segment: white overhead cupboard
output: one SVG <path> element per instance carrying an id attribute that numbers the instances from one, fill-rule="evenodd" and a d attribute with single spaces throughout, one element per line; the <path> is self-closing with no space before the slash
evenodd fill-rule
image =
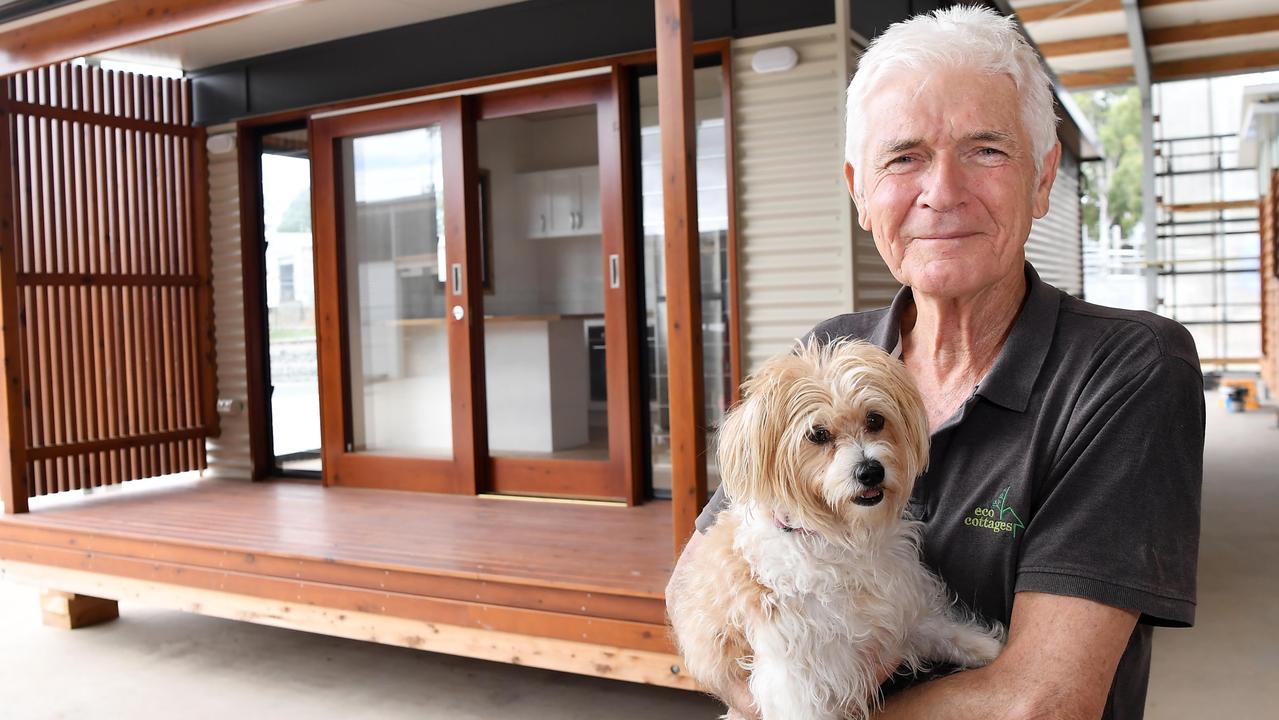
<path id="1" fill-rule="evenodd" d="M 601 234 L 599 191 L 599 166 L 590 166 L 520 173 L 517 177 L 521 205 L 524 209 L 526 235 L 529 239 Z"/>

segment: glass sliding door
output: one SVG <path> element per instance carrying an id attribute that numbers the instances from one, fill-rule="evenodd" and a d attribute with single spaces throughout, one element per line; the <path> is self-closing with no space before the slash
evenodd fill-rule
<path id="1" fill-rule="evenodd" d="M 326 482 L 332 484 L 474 493 L 476 482 L 476 421 L 471 365 L 473 336 L 472 309 L 480 304 L 466 235 L 475 215 L 475 201 L 465 187 L 475 176 L 464 159 L 469 135 L 464 130 L 468 103 L 457 99 L 333 116 L 313 121 L 316 184 L 320 338 Z"/>
<path id="2" fill-rule="evenodd" d="M 602 383 L 592 388 L 590 377 L 605 373 L 607 347 L 591 354 L 591 332 L 604 328 L 604 286 L 599 201 L 597 121 L 595 105 L 479 121 L 476 133 L 480 167 L 487 174 L 494 262 L 492 292 L 485 297 L 485 344 L 489 447 L 494 456 L 554 459 L 608 459 L 607 392 Z"/>
<path id="3" fill-rule="evenodd" d="M 727 141 L 724 106 L 723 67 L 713 66 L 694 70 L 697 204 L 700 252 L 705 410 L 707 449 L 707 487 L 712 493 L 720 483 L 714 442 L 720 422 L 735 398 L 731 354 L 735 339 L 730 336 L 731 318 L 730 226 Z M 648 389 L 652 492 L 657 497 L 671 496 L 670 428 L 667 375 L 665 236 L 660 136 L 658 119 L 656 75 L 648 75 L 638 78 L 640 155 L 646 340 L 645 353 L 646 384 Z"/>
<path id="4" fill-rule="evenodd" d="M 271 458 L 274 471 L 286 474 L 315 474 L 321 470 L 321 446 L 315 308 L 310 171 L 307 129 L 299 128 L 261 134 L 258 140 L 261 202 L 261 224 L 265 289 Z"/>
<path id="5" fill-rule="evenodd" d="M 639 502 L 643 491 L 638 464 L 638 298 L 632 279 L 636 274 L 623 152 L 629 121 L 618 112 L 621 81 L 608 69 L 594 76 L 503 91 L 362 111 L 341 111 L 312 120 L 317 260 L 316 264 L 325 483 L 463 493 L 491 493 Z"/>
<path id="6" fill-rule="evenodd" d="M 346 338 L 350 388 L 351 440 L 354 451 L 451 457 L 453 449 L 450 407 L 447 270 L 441 259 L 443 250 L 444 180 L 440 125 L 431 125 L 414 129 L 342 139 L 342 215 L 344 219 Z"/>
<path id="7" fill-rule="evenodd" d="M 633 362 L 625 296 L 630 269 L 621 198 L 622 175 L 614 80 L 604 76 L 559 85 L 484 96 L 478 108 L 477 155 L 484 199 L 483 242 L 492 261 L 486 277 L 484 344 L 488 447 L 492 458 L 490 490 L 503 493 L 622 499 L 631 498 L 633 448 L 629 436 L 633 408 L 628 390 Z"/>

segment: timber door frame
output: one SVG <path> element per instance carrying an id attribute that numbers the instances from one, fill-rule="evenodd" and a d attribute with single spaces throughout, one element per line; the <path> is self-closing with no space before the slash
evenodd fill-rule
<path id="1" fill-rule="evenodd" d="M 250 428 L 251 481 L 259 481 L 268 477 L 281 477 L 317 479 L 321 472 L 309 470 L 286 470 L 278 463 L 274 448 L 274 410 L 269 352 L 270 344 L 267 299 L 267 270 L 265 262 L 266 243 L 263 210 L 262 139 L 267 135 L 296 130 L 309 130 L 306 113 L 294 111 L 238 121 L 236 131 L 241 242 L 241 256 L 245 334 L 247 394 L 246 407 Z M 312 257 L 316 250 L 312 239 Z"/>
<path id="2" fill-rule="evenodd" d="M 638 252 L 633 230 L 634 209 L 631 188 L 629 85 L 623 80 L 624 68 L 615 64 L 607 74 L 485 93 L 477 96 L 475 120 L 487 120 L 594 104 L 596 111 L 600 171 L 601 267 L 604 289 L 608 443 L 609 453 L 606 460 L 572 460 L 484 455 L 489 474 L 481 489 L 493 493 L 581 497 L 622 500 L 632 505 L 642 502 L 641 444 L 638 291 L 636 287 Z M 618 286 L 609 283 L 611 254 L 619 256 Z"/>
<path id="3" fill-rule="evenodd" d="M 481 485 L 487 449 L 484 386 L 475 380 L 483 377 L 483 325 L 474 321 L 483 312 L 478 243 L 467 240 L 478 226 L 478 194 L 468 189 L 479 183 L 475 159 L 475 129 L 470 98 L 455 97 L 316 119 L 310 121 L 318 344 L 321 403 L 321 429 L 324 484 L 347 486 L 474 494 Z M 440 124 L 442 144 L 445 252 L 447 265 L 461 264 L 463 277 L 460 295 L 446 286 L 446 306 L 461 306 L 463 319 L 447 319 L 452 428 L 452 458 L 443 458 L 356 451 L 352 447 L 346 292 L 340 185 L 343 175 L 338 144 L 344 138 L 381 134 L 433 125 Z"/>

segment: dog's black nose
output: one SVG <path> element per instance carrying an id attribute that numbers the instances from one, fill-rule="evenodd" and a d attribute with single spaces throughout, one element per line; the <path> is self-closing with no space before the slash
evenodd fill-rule
<path id="1" fill-rule="evenodd" d="M 877 460 L 872 459 L 858 463 L 855 467 L 855 478 L 863 485 L 869 487 L 874 487 L 883 483 L 884 479 L 884 466 Z"/>

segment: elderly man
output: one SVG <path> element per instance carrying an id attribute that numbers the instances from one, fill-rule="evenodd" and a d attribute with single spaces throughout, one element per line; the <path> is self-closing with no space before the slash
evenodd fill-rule
<path id="1" fill-rule="evenodd" d="M 1204 422 L 1202 378 L 1193 341 L 1182 327 L 1157 315 L 1092 306 L 1043 283 L 1023 255 L 1032 221 L 1046 214 L 1060 154 L 1048 78 L 1011 21 L 985 9 L 949 8 L 890 27 L 866 52 L 849 90 L 846 177 L 862 227 L 872 232 L 879 252 L 903 288 L 889 308 L 828 319 L 812 331 L 819 340 L 860 336 L 899 356 L 924 396 L 932 429 L 930 471 L 917 482 L 910 512 L 925 523 L 923 554 L 964 605 L 1009 627 L 1008 645 L 994 664 L 891 691 L 880 718 L 1139 718 L 1143 715 L 1153 626 L 1187 626 L 1193 623 Z M 698 521 L 704 531 L 726 501 L 719 492 Z M 735 713 L 752 715 L 750 693 L 743 687 L 731 704 Z M 696 534 L 683 553 L 697 552 Z"/>

